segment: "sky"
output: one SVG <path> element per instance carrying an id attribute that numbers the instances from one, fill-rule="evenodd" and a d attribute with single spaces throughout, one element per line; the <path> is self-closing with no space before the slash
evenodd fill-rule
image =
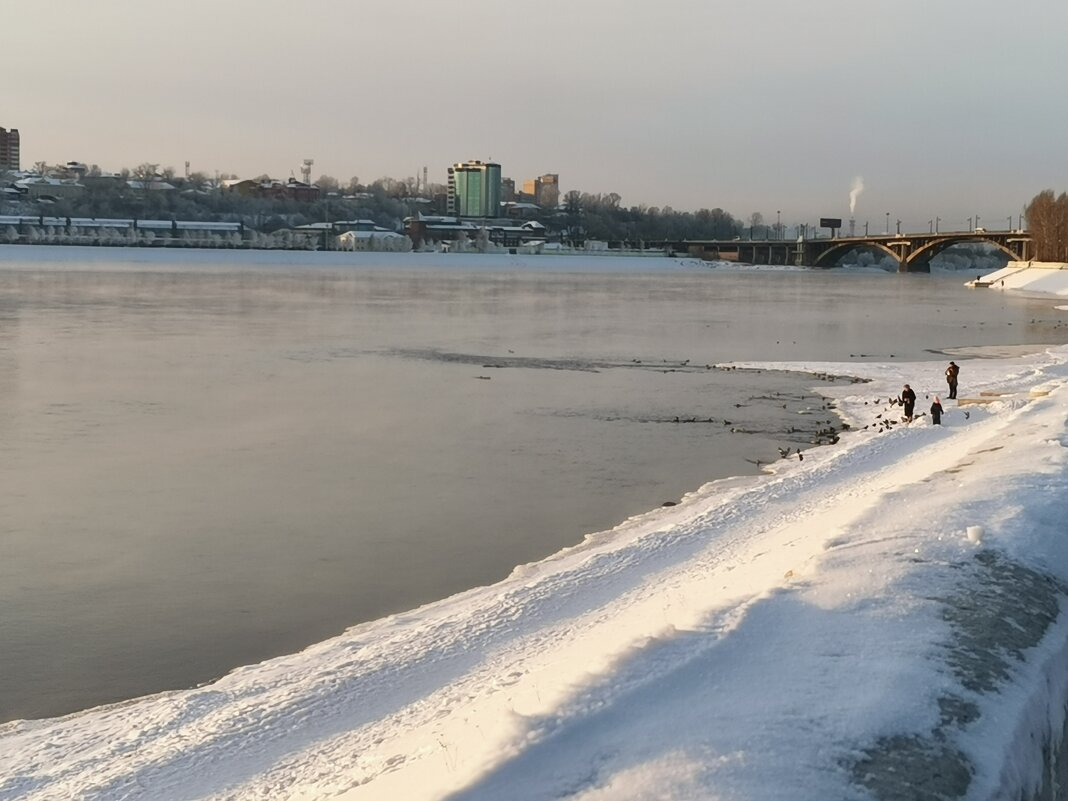
<path id="1" fill-rule="evenodd" d="M 544 0 L 535 4 L 480 0 L 451 4 L 421 0 L 398 3 L 266 0 L 94 0 L 3 4 L 5 87 L 0 101 L 0 125 L 21 130 L 23 166 L 76 160 L 113 170 L 146 162 L 198 171 L 299 178 L 303 159 L 314 159 L 312 177 L 404 178 L 422 173 L 443 184 L 449 164 L 470 159 L 494 160 L 518 183 L 544 173 L 558 173 L 563 191 L 620 194 L 624 205 L 670 206 L 679 210 L 719 207 L 746 221 L 754 211 L 790 226 L 825 216 L 849 217 L 849 191 L 858 177 L 864 182 L 853 215 L 876 230 L 902 219 L 902 230 L 929 230 L 929 221 L 940 216 L 947 231 L 978 215 L 988 229 L 1003 228 L 1039 190 L 1067 190 L 1068 53 L 1063 46 L 1068 7 L 1062 0 L 903 0 L 883 4 L 830 0 L 799 4 L 792 0 Z"/>
<path id="2" fill-rule="evenodd" d="M 1063 528 L 1063 499 L 1068 487 L 1068 346 L 1002 358 L 981 349 L 960 349 L 960 404 L 946 400 L 941 426 L 932 424 L 927 405 L 944 386 L 944 362 L 739 364 L 863 378 L 866 382 L 838 381 L 823 390 L 852 424 L 836 444 L 786 456 L 759 475 L 712 482 L 670 506 L 640 515 L 537 563 L 520 566 L 504 581 L 357 627 L 296 654 L 237 669 L 214 683 L 51 719 L 0 724 L 0 800 L 151 798 L 155 801 L 261 798 L 436 801 L 689 801 L 697 798 L 811 801 L 915 797 L 918 783 L 929 797 L 985 799 L 1038 796 L 1043 745 L 1062 736 L 1068 693 L 1068 547 Z M 890 400 L 908 378 L 917 391 L 923 415 L 906 425 Z M 1068 295 L 1068 278 L 1047 269 L 1040 281 L 1052 307 Z M 1006 269 L 1007 288 L 1037 289 L 1028 276 Z"/>

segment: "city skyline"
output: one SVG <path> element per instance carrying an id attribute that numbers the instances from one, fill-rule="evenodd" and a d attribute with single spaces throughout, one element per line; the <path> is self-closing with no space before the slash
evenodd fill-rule
<path id="1" fill-rule="evenodd" d="M 561 192 L 619 193 L 624 205 L 671 206 L 680 210 L 720 207 L 744 221 L 755 211 L 789 225 L 826 215 L 848 218 L 852 190 L 858 224 L 919 229 L 937 215 L 948 228 L 977 215 L 999 228 L 1041 189 L 1068 186 L 1068 157 L 1062 143 L 1068 115 L 1061 102 L 1068 74 L 1058 40 L 1068 21 L 1068 6 L 1049 0 L 1023 0 L 1010 9 L 990 2 L 897 3 L 891 11 L 859 13 L 856 4 L 825 0 L 800 12 L 785 0 L 758 0 L 742 4 L 674 0 L 654 5 L 632 2 L 543 3 L 536 14 L 483 0 L 467 0 L 464 13 L 422 0 L 396 7 L 353 8 L 339 0 L 321 0 L 310 13 L 276 0 L 190 1 L 177 11 L 160 3 L 106 0 L 85 7 L 45 0 L 8 10 L 5 52 L 12 76 L 0 124 L 22 132 L 22 166 L 78 160 L 113 170 L 146 162 L 207 172 L 299 177 L 303 159 L 314 158 L 314 172 L 340 179 L 421 176 L 424 165 L 432 182 L 444 184 L 449 165 L 468 160 L 496 161 L 517 184 L 548 172 L 561 175 Z"/>

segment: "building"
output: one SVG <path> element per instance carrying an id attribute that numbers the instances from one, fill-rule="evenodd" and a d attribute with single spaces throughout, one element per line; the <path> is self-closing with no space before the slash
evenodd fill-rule
<path id="1" fill-rule="evenodd" d="M 18 129 L 6 129 L 0 126 L 0 170 L 12 170 L 16 171 L 20 170 L 20 137 Z"/>
<path id="2" fill-rule="evenodd" d="M 499 163 L 476 161 L 457 163 L 448 169 L 448 192 L 447 209 L 449 215 L 461 217 L 495 218 L 499 215 L 501 188 L 501 168 Z"/>
<path id="3" fill-rule="evenodd" d="M 491 245 L 495 248 L 514 248 L 532 240 L 543 241 L 548 237 L 545 227 L 536 221 L 529 221 L 518 224 L 515 220 L 486 218 L 477 221 L 455 217 L 424 215 L 420 214 L 404 219 L 407 236 L 417 250 L 448 243 L 454 244 L 460 241 L 475 249 L 479 249 L 479 242 L 483 239 L 483 246 Z"/>
<path id="4" fill-rule="evenodd" d="M 546 174 L 534 179 L 525 181 L 523 187 L 524 200 L 528 197 L 535 203 L 543 208 L 557 208 L 559 201 L 559 179 L 558 174 Z"/>
<path id="5" fill-rule="evenodd" d="M 353 230 L 345 232 L 336 238 L 336 245 L 335 249 L 345 251 L 407 252 L 412 249 L 412 240 L 406 235 L 382 229 L 377 228 L 373 230 Z"/>
<path id="6" fill-rule="evenodd" d="M 55 201 L 65 199 L 72 199 L 81 195 L 85 190 L 85 186 L 74 180 L 67 180 L 49 177 L 33 175 L 16 181 L 12 186 L 32 200 Z"/>
<path id="7" fill-rule="evenodd" d="M 514 179 L 505 177 L 507 178 L 502 178 L 501 185 L 501 199 L 502 203 L 512 202 L 516 201 L 516 191 Z"/>
<path id="8" fill-rule="evenodd" d="M 285 182 L 268 178 L 263 179 L 235 179 L 223 181 L 223 188 L 227 191 L 234 192 L 247 197 L 257 197 L 273 199 L 287 199 L 305 202 L 316 202 L 320 196 L 320 188 L 314 184 L 309 184 L 290 178 Z"/>

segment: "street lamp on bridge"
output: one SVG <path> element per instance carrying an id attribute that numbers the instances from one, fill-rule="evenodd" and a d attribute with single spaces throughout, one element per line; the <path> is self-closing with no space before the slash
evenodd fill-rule
<path id="1" fill-rule="evenodd" d="M 886 214 L 886 219 L 885 234 L 889 236 L 889 226 L 890 212 L 887 211 L 885 214 Z"/>
<path id="2" fill-rule="evenodd" d="M 781 210 L 777 210 L 777 219 L 776 230 L 778 239 L 782 239 L 781 216 Z"/>
<path id="3" fill-rule="evenodd" d="M 939 233 L 939 225 L 941 218 L 936 216 L 935 221 L 935 233 Z"/>
<path id="4" fill-rule="evenodd" d="M 970 218 L 967 218 L 969 232 L 973 230 L 972 221 L 973 217 L 968 217 Z"/>

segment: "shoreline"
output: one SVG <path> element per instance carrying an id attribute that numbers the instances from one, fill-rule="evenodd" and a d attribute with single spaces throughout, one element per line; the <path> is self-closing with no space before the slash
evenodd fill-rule
<path id="1" fill-rule="evenodd" d="M 1006 394 L 993 408 L 951 420 L 940 432 L 924 422 L 877 435 L 858 431 L 800 463 L 778 463 L 766 474 L 710 482 L 673 508 L 652 510 L 538 562 L 517 566 L 508 579 L 356 627 L 296 654 L 239 669 L 196 690 L 171 692 L 49 720 L 0 725 L 0 740 L 18 741 L 48 765 L 58 733 L 100 744 L 82 770 L 109 782 L 134 780 L 158 794 L 167 793 L 167 778 L 152 766 L 175 742 L 188 742 L 178 763 L 205 765 L 217 753 L 227 758 L 200 779 L 245 799 L 322 780 L 347 799 L 391 797 L 484 799 L 511 787 L 521 799 L 555 781 L 573 782 L 588 760 L 587 750 L 617 732 L 628 744 L 619 754 L 646 751 L 633 734 L 667 722 L 676 736 L 699 737 L 713 755 L 735 743 L 733 732 L 770 760 L 706 763 L 716 778 L 691 780 L 741 792 L 780 786 L 790 773 L 811 797 L 839 797 L 842 789 L 820 759 L 795 740 L 791 717 L 768 709 L 758 730 L 743 722 L 753 704 L 787 705 L 815 716 L 795 734 L 835 753 L 834 740 L 884 728 L 906 709 L 924 719 L 927 698 L 904 695 L 939 629 L 931 605 L 963 575 L 942 565 L 968 564 L 977 552 L 960 533 L 909 530 L 916 518 L 937 519 L 966 504 L 997 504 L 980 472 L 958 473 L 968 488 L 946 495 L 925 486 L 980 452 L 994 473 L 1016 463 L 985 443 L 1030 449 L 1030 440 L 1002 437 L 1014 411 L 1037 413 L 1054 401 L 1016 400 Z M 915 759 L 893 739 L 878 741 L 855 757 L 853 779 L 880 796 Z M 968 371 L 972 385 L 1026 393 L 1037 382 L 1032 364 L 1064 364 L 1063 348 L 1057 357 L 972 362 Z M 990 762 L 976 763 L 964 737 L 987 719 L 964 713 L 943 723 L 935 737 L 955 744 L 945 766 L 950 789 L 962 774 L 949 764 L 983 766 L 970 782 L 995 783 Z M 859 396 L 856 383 L 826 388 L 855 416 L 868 394 L 884 394 L 903 370 L 939 376 L 929 362 L 900 365 L 858 364 L 875 383 Z M 810 648 L 791 599 L 797 596 L 812 613 L 831 618 L 817 630 L 836 660 L 769 662 L 770 649 Z M 904 521 L 886 513 L 886 488 L 912 488 Z M 139 756 L 131 759 L 121 738 L 109 749 L 117 728 L 133 732 Z M 866 712 L 839 721 L 835 710 L 855 696 Z M 857 646 L 871 638 L 884 664 L 867 664 Z M 869 678 L 862 688 L 838 682 L 860 666 Z M 1018 551 L 991 520 L 985 538 Z M 834 694 L 822 700 L 818 676 L 829 670 Z M 715 732 L 688 728 L 710 717 L 722 721 Z M 952 704 L 975 703 L 971 695 L 945 694 Z M 203 730 L 190 741 L 172 739 L 192 727 Z M 721 689 L 711 694 L 699 690 L 709 680 Z M 248 774 L 244 764 L 274 765 Z M 809 363 L 807 372 L 818 373 L 829 365 Z M 614 710 L 602 726 L 598 709 Z M 895 656 L 877 645 L 886 636 Z"/>
<path id="2" fill-rule="evenodd" d="M 1058 488 L 1067 483 L 1063 433 L 1068 405 L 1068 345 L 970 348 L 960 395 L 993 398 L 970 412 L 949 404 L 941 429 L 922 419 L 884 431 L 863 430 L 883 399 L 907 378 L 919 394 L 945 391 L 941 359 L 894 362 L 729 362 L 719 366 L 837 379 L 810 391 L 833 401 L 834 415 L 852 426 L 832 448 L 806 448 L 804 461 L 780 460 L 751 474 L 708 481 L 671 507 L 654 507 L 537 561 L 515 566 L 505 579 L 355 626 L 295 653 L 240 667 L 193 689 L 168 691 L 66 715 L 0 724 L 0 769 L 12 798 L 43 801 L 50 793 L 113 798 L 132 785 L 163 798 L 194 780 L 207 793 L 248 800 L 300 792 L 346 798 L 475 799 L 543 797 L 557 786 L 595 793 L 626 782 L 636 768 L 656 787 L 677 786 L 680 797 L 703 797 L 716 790 L 753 798 L 788 786 L 805 787 L 801 800 L 841 796 L 859 785 L 883 799 L 903 776 L 937 771 L 947 797 L 970 786 L 1012 795 L 1035 755 L 1016 743 L 1053 742 L 1066 693 L 1040 679 L 1056 672 L 1064 657 L 1051 640 L 1068 622 L 1036 612 L 1068 599 L 1065 550 L 1055 529 Z M 1023 634 L 1004 628 L 1019 617 Z"/>

